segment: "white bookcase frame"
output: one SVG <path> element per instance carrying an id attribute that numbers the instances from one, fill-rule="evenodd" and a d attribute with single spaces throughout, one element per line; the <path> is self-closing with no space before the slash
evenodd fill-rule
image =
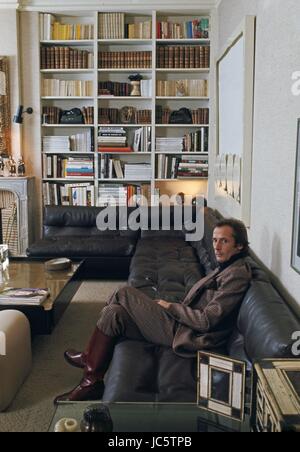
<path id="1" fill-rule="evenodd" d="M 200 79 L 205 76 L 208 80 L 211 87 L 210 68 L 191 69 L 187 68 L 167 69 L 157 68 L 157 57 L 156 52 L 158 44 L 180 44 L 185 45 L 196 44 L 209 45 L 211 41 L 211 35 L 209 39 L 156 39 L 156 28 L 157 18 L 161 16 L 173 18 L 175 16 L 188 18 L 193 17 L 210 17 L 209 6 L 201 8 L 189 7 L 184 9 L 174 6 L 174 9 L 166 8 L 148 9 L 126 5 L 117 7 L 104 7 L 100 10 L 95 8 L 74 9 L 73 12 L 56 7 L 44 9 L 36 7 L 40 14 L 51 13 L 59 18 L 73 17 L 79 20 L 73 22 L 80 23 L 82 18 L 91 18 L 94 25 L 94 39 L 73 41 L 40 40 L 39 45 L 55 46 L 64 45 L 83 47 L 92 50 L 94 54 L 94 69 L 40 69 L 40 86 L 42 86 L 42 80 L 48 76 L 56 77 L 71 76 L 88 77 L 92 74 L 94 97 L 67 97 L 63 98 L 41 96 L 40 105 L 42 111 L 43 105 L 47 105 L 47 101 L 52 101 L 63 109 L 84 106 L 89 102 L 94 108 L 94 125 L 77 125 L 67 126 L 60 124 L 54 125 L 41 123 L 41 138 L 50 131 L 61 131 L 71 129 L 76 131 L 94 128 L 94 153 L 85 153 L 86 157 L 94 155 L 94 165 L 95 171 L 94 178 L 74 178 L 74 182 L 83 181 L 89 181 L 94 182 L 95 190 L 95 201 L 97 201 L 99 184 L 112 183 L 126 184 L 132 182 L 138 185 L 138 181 L 132 181 L 124 179 L 99 179 L 99 164 L 102 154 L 97 152 L 98 120 L 98 109 L 103 103 L 111 109 L 124 101 L 126 104 L 148 109 L 152 111 L 152 119 L 151 123 L 152 135 L 151 153 L 142 152 L 136 153 L 112 153 L 117 156 L 122 155 L 126 158 L 130 157 L 135 163 L 148 161 L 152 164 L 151 191 L 153 197 L 155 193 L 156 183 L 180 181 L 182 185 L 185 181 L 206 180 L 208 178 L 174 179 L 156 179 L 156 158 L 157 154 L 194 156 L 201 153 L 188 153 L 156 152 L 156 139 L 158 132 L 165 134 L 172 133 L 178 129 L 178 133 L 193 132 L 201 127 L 210 128 L 210 124 L 173 125 L 169 124 L 156 124 L 156 106 L 161 101 L 171 105 L 172 110 L 182 107 L 197 108 L 209 108 L 210 97 L 162 97 L 156 96 L 156 81 L 160 75 L 168 77 L 168 74 L 191 78 L 196 75 Z M 107 12 L 120 12 L 138 16 L 148 16 L 152 21 L 152 39 L 98 39 L 99 33 L 99 14 Z M 152 97 L 102 97 L 98 95 L 98 84 L 101 74 L 114 75 L 136 73 L 138 72 L 152 77 Z M 98 69 L 98 52 L 101 46 L 125 46 L 137 50 L 146 48 L 152 51 L 152 67 L 143 69 Z M 146 124 L 109 124 L 110 127 L 120 125 L 127 129 L 142 127 Z M 72 179 L 52 179 L 42 179 L 46 182 L 72 183 Z M 52 152 L 47 155 L 84 155 L 79 153 L 58 153 Z M 203 158 L 208 159 L 208 153 L 202 153 Z M 30 10 L 36 10 L 33 5 Z"/>

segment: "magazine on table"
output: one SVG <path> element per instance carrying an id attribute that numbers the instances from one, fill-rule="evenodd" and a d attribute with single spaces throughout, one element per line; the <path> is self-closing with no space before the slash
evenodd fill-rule
<path id="1" fill-rule="evenodd" d="M 39 288 L 16 288 L 8 287 L 0 292 L 0 305 L 2 304 L 21 305 L 19 304 L 28 305 L 39 305 L 43 303 L 47 298 L 50 294 L 49 289 Z"/>

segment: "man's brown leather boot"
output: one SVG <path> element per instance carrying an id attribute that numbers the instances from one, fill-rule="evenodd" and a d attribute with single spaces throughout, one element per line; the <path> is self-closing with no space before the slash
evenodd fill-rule
<path id="1" fill-rule="evenodd" d="M 116 338 L 107 336 L 96 328 L 90 340 L 87 352 L 83 378 L 77 387 L 76 387 L 71 391 L 57 397 L 54 402 L 56 404 L 66 401 L 86 401 L 101 400 L 104 390 L 104 384 L 103 379 L 111 360 L 114 348 Z"/>
<path id="2" fill-rule="evenodd" d="M 87 353 L 85 352 L 81 352 L 71 349 L 65 350 L 64 357 L 68 364 L 69 364 L 74 367 L 84 369 L 86 364 L 86 357 Z"/>

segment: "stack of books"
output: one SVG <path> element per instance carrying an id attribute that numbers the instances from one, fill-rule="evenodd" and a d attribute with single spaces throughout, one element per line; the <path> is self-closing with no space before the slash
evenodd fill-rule
<path id="1" fill-rule="evenodd" d="M 0 305 L 10 305 L 14 306 L 23 305 L 40 305 L 47 299 L 50 294 L 49 289 L 29 288 L 12 288 L 8 287 L 3 290 L 0 294 Z"/>
<path id="2" fill-rule="evenodd" d="M 125 13 L 103 13 L 99 15 L 99 39 L 125 39 Z"/>
<path id="3" fill-rule="evenodd" d="M 127 146 L 127 137 L 125 129 L 122 127 L 99 127 L 98 136 L 98 152 L 132 152 L 132 148 Z"/>
<path id="4" fill-rule="evenodd" d="M 193 159 L 175 156 L 170 155 L 170 156 L 160 154 L 157 158 L 156 169 L 156 177 L 159 179 L 166 179 L 189 178 L 197 178 L 208 177 L 208 160 L 194 155 Z"/>
<path id="5" fill-rule="evenodd" d="M 69 136 L 44 136 L 43 139 L 43 150 L 45 153 L 50 152 L 67 152 L 71 151 L 71 145 Z"/>
<path id="6" fill-rule="evenodd" d="M 53 47 L 49 47 L 41 46 L 41 69 L 89 69 L 94 67 L 94 57 L 93 53 L 86 50 L 79 50 L 68 47 L 57 46 Z"/>
<path id="7" fill-rule="evenodd" d="M 72 158 L 74 157 L 67 159 L 66 165 L 65 168 L 65 176 L 66 178 L 89 177 L 93 177 L 94 175 L 94 166 L 93 161 L 89 158 Z"/>
<path id="8" fill-rule="evenodd" d="M 99 193 L 98 202 L 99 206 L 104 207 L 113 205 L 118 206 L 136 207 L 138 205 L 144 206 L 145 205 L 150 205 L 151 197 L 151 186 L 147 184 L 137 185 L 125 185 L 127 186 L 116 184 L 99 184 Z"/>
<path id="9" fill-rule="evenodd" d="M 162 97 L 208 97 L 208 80 L 175 80 L 167 81 L 157 80 L 157 96 Z"/>
<path id="10" fill-rule="evenodd" d="M 40 14 L 40 37 L 41 41 L 56 40 L 62 41 L 63 40 L 90 40 L 94 39 L 94 28 L 93 24 L 82 24 L 78 23 L 72 24 L 67 24 L 59 23 L 54 15 L 46 13 L 48 14 Z"/>
<path id="11" fill-rule="evenodd" d="M 196 18 L 189 21 L 179 22 L 175 23 L 170 21 L 157 21 L 157 39 L 209 39 L 209 18 Z"/>
<path id="12" fill-rule="evenodd" d="M 140 68 L 140 69 L 152 67 L 152 52 L 150 51 L 118 52 L 98 52 L 98 67 L 101 69 L 109 68 L 116 69 L 123 69 Z"/>
<path id="13" fill-rule="evenodd" d="M 57 205 L 72 206 L 95 206 L 95 201 L 94 186 L 91 184 L 82 183 L 70 184 L 64 184 L 50 183 L 48 182 L 43 184 L 43 195 L 44 205 L 52 205 L 59 206 Z"/>
<path id="14" fill-rule="evenodd" d="M 157 152 L 161 152 L 168 153 L 168 152 L 173 153 L 181 153 L 183 150 L 183 138 L 156 138 L 156 150 Z"/>
<path id="15" fill-rule="evenodd" d="M 93 152 L 93 135 L 92 131 L 88 131 L 90 132 L 80 133 L 69 136 L 43 136 L 43 149 L 44 153 L 58 153 L 75 152 L 82 153 L 89 152 Z"/>
<path id="16" fill-rule="evenodd" d="M 105 81 L 100 81 L 98 84 L 98 92 L 99 96 L 118 96 L 116 97 L 130 96 L 131 90 L 131 86 L 129 83 Z"/>
<path id="17" fill-rule="evenodd" d="M 152 169 L 151 164 L 125 164 L 125 179 L 132 180 L 150 180 L 152 176 Z"/>
<path id="18" fill-rule="evenodd" d="M 126 24 L 125 27 L 125 37 L 129 39 L 151 39 L 152 35 L 152 22 L 150 21 L 142 21 L 144 22 L 140 22 L 132 24 Z"/>
<path id="19" fill-rule="evenodd" d="M 172 68 L 176 69 L 181 68 L 192 68 L 199 69 L 197 68 L 208 69 L 210 66 L 210 46 L 158 46 L 157 53 L 157 68 Z"/>
<path id="20" fill-rule="evenodd" d="M 191 152 L 208 153 L 209 135 L 209 129 L 205 127 L 202 127 L 199 131 L 185 135 L 183 139 L 184 152 Z"/>
<path id="21" fill-rule="evenodd" d="M 42 92 L 43 90 L 43 96 L 48 97 L 93 97 L 93 81 L 73 80 L 45 79 L 44 78 Z"/>
<path id="22" fill-rule="evenodd" d="M 192 160 L 191 158 L 186 159 L 182 159 L 178 166 L 177 177 L 178 178 L 207 178 L 208 176 L 208 164 L 207 160 L 194 156 Z"/>

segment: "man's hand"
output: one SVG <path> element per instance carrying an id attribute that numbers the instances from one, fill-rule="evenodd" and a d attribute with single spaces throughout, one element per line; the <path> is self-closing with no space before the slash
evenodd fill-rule
<path id="1" fill-rule="evenodd" d="M 164 308 L 166 309 L 170 308 L 168 307 L 171 306 L 171 303 L 164 300 L 155 300 L 157 303 L 158 304 Z"/>

